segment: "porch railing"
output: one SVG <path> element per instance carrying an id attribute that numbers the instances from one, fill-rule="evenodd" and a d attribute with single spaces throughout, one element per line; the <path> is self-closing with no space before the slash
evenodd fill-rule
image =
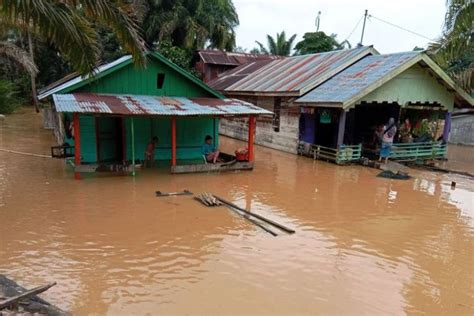
<path id="1" fill-rule="evenodd" d="M 361 144 L 357 145 L 342 145 L 338 148 L 333 148 L 301 142 L 300 141 L 298 149 L 298 153 L 302 155 L 311 157 L 316 160 L 325 160 L 341 164 L 349 163 L 353 161 L 357 161 L 361 159 L 362 148 Z"/>
<path id="2" fill-rule="evenodd" d="M 390 155 L 390 158 L 399 160 L 408 159 L 436 159 L 445 158 L 447 153 L 447 144 L 440 142 L 422 142 L 418 143 L 397 143 L 393 145 Z"/>

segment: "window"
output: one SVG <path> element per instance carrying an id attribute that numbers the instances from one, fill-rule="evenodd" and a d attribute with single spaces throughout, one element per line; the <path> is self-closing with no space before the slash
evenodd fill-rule
<path id="1" fill-rule="evenodd" d="M 165 76 L 165 74 L 163 73 L 158 73 L 157 76 L 157 89 L 162 89 L 164 84 Z"/>

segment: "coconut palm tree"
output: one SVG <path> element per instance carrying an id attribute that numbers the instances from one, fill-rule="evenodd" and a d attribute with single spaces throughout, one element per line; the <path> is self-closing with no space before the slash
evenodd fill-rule
<path id="1" fill-rule="evenodd" d="M 234 48 L 235 44 L 235 33 L 234 29 L 239 23 L 237 14 L 231 0 L 147 0 L 148 8 L 144 18 L 143 27 L 147 44 L 151 46 L 156 44 L 164 40 L 168 40 L 175 46 L 191 50 L 201 49 L 205 47 L 224 49 L 230 50 Z"/>
<path id="2" fill-rule="evenodd" d="M 11 60 L 15 62 L 21 66 L 27 71 L 32 74 L 36 74 L 38 70 L 34 62 L 30 57 L 28 53 L 19 47 L 12 43 L 8 41 L 0 41 L 0 56 L 4 57 Z"/>
<path id="3" fill-rule="evenodd" d="M 282 33 L 277 33 L 276 38 L 275 38 L 267 34 L 267 48 L 261 43 L 257 40 L 256 42 L 259 47 L 260 53 L 268 55 L 289 56 L 291 53 L 297 35 L 295 34 L 287 40 L 286 37 L 285 31 L 280 32 Z"/>
<path id="4" fill-rule="evenodd" d="M 430 45 L 428 49 L 429 53 L 432 54 L 436 61 L 450 73 L 458 82 L 462 86 L 467 90 L 472 93 L 473 89 L 472 87 L 474 72 L 474 51 L 472 39 L 474 26 L 474 2 L 471 0 L 446 0 L 447 10 L 443 33 L 439 41 Z"/>
<path id="5" fill-rule="evenodd" d="M 70 61 L 74 69 L 83 74 L 91 73 L 98 61 L 99 51 L 97 40 L 97 34 L 94 27 L 96 23 L 108 25 L 115 31 L 125 50 L 131 52 L 136 62 L 143 61 L 145 47 L 140 35 L 138 25 L 133 13 L 130 1 L 99 0 L 64 0 L 60 1 L 46 0 L 41 1 L 21 0 L 0 0 L 0 25 L 13 25 L 39 35 L 55 46 L 63 56 Z"/>

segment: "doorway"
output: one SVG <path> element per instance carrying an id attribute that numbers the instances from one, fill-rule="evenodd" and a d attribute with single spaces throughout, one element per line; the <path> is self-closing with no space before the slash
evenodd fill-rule
<path id="1" fill-rule="evenodd" d="M 319 108 L 316 114 L 315 140 L 315 144 L 331 148 L 337 148 L 337 140 L 339 124 L 339 109 L 325 108 Z"/>
<path id="2" fill-rule="evenodd" d="M 123 118 L 117 117 L 97 117 L 96 120 L 97 162 L 122 162 L 124 159 L 124 137 Z"/>

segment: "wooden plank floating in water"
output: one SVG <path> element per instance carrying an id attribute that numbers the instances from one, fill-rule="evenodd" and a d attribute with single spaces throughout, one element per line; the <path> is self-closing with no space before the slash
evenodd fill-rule
<path id="1" fill-rule="evenodd" d="M 276 227 L 283 231 L 288 232 L 286 233 L 292 234 L 296 231 L 292 229 L 273 221 L 262 216 L 254 213 L 252 213 L 236 205 L 217 196 L 215 196 L 216 199 L 222 202 L 222 203 L 232 207 L 250 216 L 252 216 L 267 223 Z"/>
<path id="2" fill-rule="evenodd" d="M 169 193 L 158 191 L 155 192 L 156 196 L 159 197 L 177 196 L 188 195 L 193 195 L 193 193 L 188 190 L 183 190 L 183 192 L 173 192 Z"/>
<path id="3" fill-rule="evenodd" d="M 209 207 L 222 206 L 224 205 L 232 211 L 243 217 L 245 219 L 255 225 L 259 227 L 273 236 L 277 236 L 279 235 L 264 225 L 260 222 L 256 220 L 251 218 L 247 215 L 237 209 L 223 203 L 216 197 L 213 195 L 209 193 L 204 193 L 199 196 L 200 197 L 195 197 L 196 200 Z"/>
<path id="4" fill-rule="evenodd" d="M 23 300 L 46 291 L 47 290 L 57 284 L 58 283 L 54 282 L 43 286 L 40 286 L 17 295 L 6 299 L 2 301 L 0 301 L 0 310 L 8 307 L 19 302 L 21 300 Z"/>

